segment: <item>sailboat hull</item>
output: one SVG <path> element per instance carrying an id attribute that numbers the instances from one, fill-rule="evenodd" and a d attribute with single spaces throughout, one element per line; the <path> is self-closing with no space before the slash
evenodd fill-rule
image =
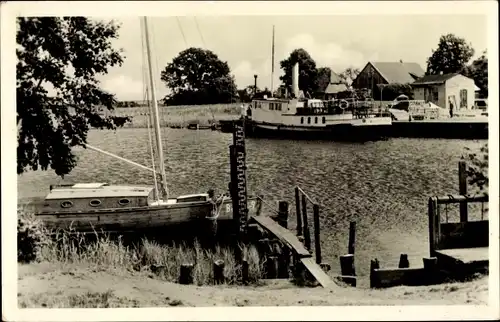
<path id="1" fill-rule="evenodd" d="M 44 224 L 46 228 L 54 231 L 59 230 L 69 230 L 81 232 L 129 232 L 167 227 L 174 227 L 181 224 L 206 225 L 207 217 L 211 215 L 212 204 L 205 202 L 192 202 L 190 203 L 166 204 L 167 205 L 135 207 L 114 209 L 103 209 L 87 211 L 69 212 L 42 212 L 36 213 L 36 217 L 40 219 Z M 219 215 L 217 219 L 218 223 L 230 222 L 233 218 L 232 207 L 232 200 L 226 200 L 220 207 Z M 248 202 L 249 216 L 256 215 L 260 206 L 260 200 L 256 197 L 249 197 Z"/>

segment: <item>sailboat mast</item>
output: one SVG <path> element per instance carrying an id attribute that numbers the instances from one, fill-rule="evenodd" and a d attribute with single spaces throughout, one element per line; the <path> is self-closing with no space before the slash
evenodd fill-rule
<path id="1" fill-rule="evenodd" d="M 274 58 L 275 52 L 275 27 L 273 24 L 272 41 L 272 62 L 271 81 L 271 97 L 273 97 L 274 87 L 274 70 L 275 56 Z"/>
<path id="2" fill-rule="evenodd" d="M 164 197 L 168 200 L 168 191 L 166 179 L 165 169 L 163 157 L 163 151 L 161 133 L 160 129 L 159 114 L 158 105 L 156 95 L 153 73 L 151 54 L 148 25 L 147 17 L 143 17 L 145 31 L 147 58 L 148 62 L 149 76 L 150 85 L 151 89 L 151 93 L 153 116 L 153 125 L 155 132 L 159 162 L 159 168 L 160 172 L 162 189 L 165 195 Z"/>

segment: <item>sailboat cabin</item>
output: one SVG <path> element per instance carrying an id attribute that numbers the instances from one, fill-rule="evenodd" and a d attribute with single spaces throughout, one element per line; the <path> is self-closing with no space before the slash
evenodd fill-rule
<path id="1" fill-rule="evenodd" d="M 43 208 L 43 212 L 67 212 L 97 210 L 101 209 L 118 208 L 143 207 L 148 205 L 154 199 L 154 188 L 142 186 L 110 186 L 106 183 L 81 183 L 79 184 L 71 184 L 67 185 L 51 186 L 51 190 L 44 200 Z"/>

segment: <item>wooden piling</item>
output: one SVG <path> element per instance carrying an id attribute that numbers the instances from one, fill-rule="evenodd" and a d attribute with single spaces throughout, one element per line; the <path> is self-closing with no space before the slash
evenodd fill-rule
<path id="1" fill-rule="evenodd" d="M 462 195 L 467 195 L 467 165 L 465 161 L 459 161 L 459 194 Z M 460 222 L 467 222 L 468 220 L 468 210 L 467 201 L 462 201 L 464 202 L 460 202 Z"/>
<path id="2" fill-rule="evenodd" d="M 349 231 L 349 237 L 348 250 L 348 254 L 355 254 L 355 242 L 356 226 L 356 222 L 352 221 L 350 222 Z"/>
<path id="3" fill-rule="evenodd" d="M 379 260 L 375 259 L 370 261 L 370 288 L 375 288 L 379 287 L 379 284 L 378 279 L 375 273 L 375 270 L 380 268 Z"/>
<path id="4" fill-rule="evenodd" d="M 268 256 L 267 258 L 266 273 L 266 277 L 269 279 L 273 279 L 277 277 L 278 275 L 279 268 L 278 263 L 278 257 L 273 255 L 274 256 Z"/>
<path id="5" fill-rule="evenodd" d="M 352 254 L 346 254 L 348 255 L 344 255 L 340 256 L 341 274 L 344 276 L 355 276 L 354 255 Z"/>
<path id="6" fill-rule="evenodd" d="M 315 204 L 313 205 L 314 225 L 315 245 L 316 262 L 317 264 L 321 264 L 322 260 L 320 240 L 320 232 L 319 211 L 319 205 Z"/>
<path id="7" fill-rule="evenodd" d="M 278 224 L 285 228 L 288 228 L 288 222 L 289 210 L 289 206 L 287 201 L 279 201 L 278 214 Z"/>
<path id="8" fill-rule="evenodd" d="M 306 196 L 302 194 L 302 205 L 303 225 L 303 229 L 304 233 L 303 233 L 305 245 L 305 246 L 310 252 L 311 246 L 310 233 L 308 225 L 307 208 L 307 203 Z"/>
<path id="9" fill-rule="evenodd" d="M 249 280 L 249 264 L 246 258 L 244 258 L 242 262 L 242 283 L 246 285 L 248 284 Z"/>
<path id="10" fill-rule="evenodd" d="M 213 263 L 213 272 L 214 284 L 222 284 L 225 282 L 224 271 L 225 264 L 223 260 L 219 259 L 220 260 L 215 260 Z"/>
<path id="11" fill-rule="evenodd" d="M 409 260 L 408 259 L 408 255 L 406 254 L 401 254 L 400 257 L 398 268 L 409 268 L 410 266 Z"/>
<path id="12" fill-rule="evenodd" d="M 181 264 L 180 268 L 179 283 L 182 284 L 192 284 L 193 282 L 193 276 L 194 264 L 190 263 L 183 263 L 185 264 Z"/>
<path id="13" fill-rule="evenodd" d="M 297 227 L 296 225 L 297 236 L 301 236 L 302 234 L 302 224 L 301 209 L 300 196 L 300 192 L 298 187 L 295 187 L 295 201 L 296 211 L 296 215 Z"/>
<path id="14" fill-rule="evenodd" d="M 438 272 L 437 261 L 437 257 L 431 257 L 427 258 L 423 258 L 424 273 L 425 279 L 426 284 L 433 284 L 437 282 L 438 276 L 437 277 Z"/>

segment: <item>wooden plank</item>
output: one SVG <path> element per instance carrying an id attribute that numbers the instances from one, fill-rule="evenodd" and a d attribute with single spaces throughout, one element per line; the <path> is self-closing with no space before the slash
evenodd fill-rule
<path id="1" fill-rule="evenodd" d="M 405 285 L 410 286 L 415 286 L 422 285 L 425 280 L 425 272 L 424 268 L 387 268 L 383 269 L 375 269 L 372 274 L 376 275 L 373 277 L 376 282 L 374 287 L 381 288 L 397 286 Z"/>
<path id="2" fill-rule="evenodd" d="M 312 257 L 307 257 L 309 258 L 301 258 L 300 260 L 304 266 L 313 276 L 324 288 L 328 288 L 336 285 L 333 281 L 323 270 L 315 261 Z"/>
<path id="3" fill-rule="evenodd" d="M 469 264 L 475 262 L 482 262 L 489 261 L 489 247 L 478 247 L 476 248 L 449 249 L 441 250 L 437 250 L 436 252 L 438 255 L 450 257 L 465 264 Z"/>
<path id="4" fill-rule="evenodd" d="M 456 248 L 460 249 L 482 247 L 487 247 L 489 244 L 489 220 L 483 220 L 481 221 L 475 221 L 456 223 L 444 223 L 440 224 L 440 232 L 438 244 L 436 245 L 436 249 L 449 249 Z"/>
<path id="5" fill-rule="evenodd" d="M 301 257 L 310 257 L 312 256 L 309 252 L 297 238 L 293 233 L 279 225 L 274 221 L 270 218 L 266 216 L 252 216 L 251 219 L 255 221 L 263 227 L 269 231 L 282 241 L 289 245 L 295 253 Z"/>

